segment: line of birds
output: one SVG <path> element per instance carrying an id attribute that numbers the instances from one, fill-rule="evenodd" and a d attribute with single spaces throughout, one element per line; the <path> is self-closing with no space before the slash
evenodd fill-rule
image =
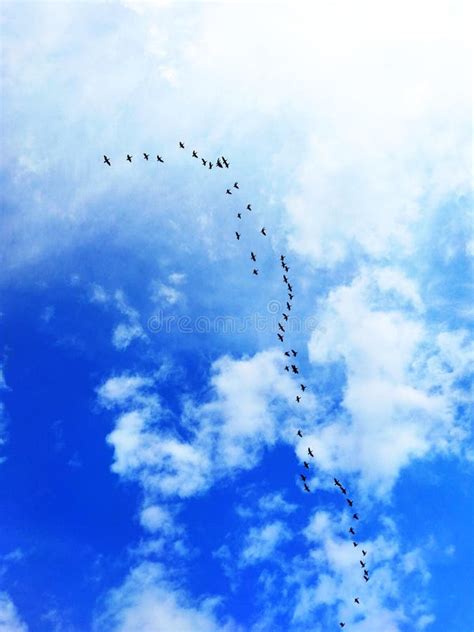
<path id="1" fill-rule="evenodd" d="M 280 264 L 284 271 L 282 279 L 287 289 L 286 311 L 282 312 L 281 317 L 283 321 L 278 322 L 277 338 L 283 344 L 286 332 L 285 325 L 289 319 L 289 313 L 293 308 L 292 302 L 294 298 L 293 287 L 289 280 L 288 275 L 290 268 L 287 264 L 285 255 L 280 254 Z M 192 150 L 192 157 L 202 161 L 202 165 L 212 170 L 213 166 L 224 169 L 229 168 L 230 162 L 223 156 L 218 157 L 214 163 L 208 159 L 200 158 L 196 150 Z M 283 352 L 286 362 L 283 370 L 294 375 L 299 375 L 299 367 L 295 364 L 291 363 L 291 359 L 297 358 L 298 351 L 290 349 Z M 361 547 L 362 558 L 358 561 L 363 571 L 363 578 L 367 583 L 370 578 L 365 559 L 367 555 L 367 551 Z M 334 484 L 346 498 L 349 508 L 353 509 L 354 501 L 348 497 L 347 490 L 338 479 L 334 478 Z M 240 189 L 239 183 L 236 181 L 225 191 L 225 195 L 231 195 Z M 303 489 L 310 494 L 311 490 L 307 482 L 307 476 L 300 472 L 300 478 L 303 483 Z M 356 532 L 351 525 L 348 531 L 352 538 L 356 537 Z M 314 459 L 315 455 L 309 445 L 307 449 L 308 456 Z M 257 255 L 251 250 L 250 257 L 252 262 L 256 263 Z M 111 160 L 104 154 L 104 164 L 111 166 Z M 307 386 L 301 382 L 299 386 L 302 393 L 306 392 Z M 310 463 L 304 460 L 303 465 L 306 470 L 310 470 Z M 262 227 L 259 232 L 263 236 L 267 236 L 266 228 Z M 356 511 L 352 516 L 352 520 L 359 521 L 359 516 Z M 151 155 L 143 152 L 143 160 L 148 161 Z M 131 163 L 134 155 L 126 154 L 126 160 Z M 157 162 L 164 163 L 164 159 L 160 155 L 156 155 Z M 236 229 L 235 234 L 237 240 L 240 241 L 242 235 Z M 254 267 L 251 274 L 258 276 L 260 271 Z M 296 394 L 296 404 L 301 402 L 301 394 Z M 354 549 L 359 547 L 360 543 L 352 539 Z M 303 432 L 298 428 L 297 437 L 303 438 Z M 354 603 L 360 605 L 360 597 L 354 597 Z M 252 212 L 252 206 L 249 202 L 246 207 L 247 211 Z M 181 140 L 178 147 L 185 150 L 185 145 Z M 237 213 L 237 219 L 242 220 L 242 211 Z M 343 628 L 347 625 L 341 621 L 338 625 Z"/>

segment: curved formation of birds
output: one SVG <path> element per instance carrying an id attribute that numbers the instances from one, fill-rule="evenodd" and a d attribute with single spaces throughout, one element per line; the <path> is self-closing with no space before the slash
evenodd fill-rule
<path id="1" fill-rule="evenodd" d="M 285 255 L 281 254 L 279 260 L 282 271 L 282 279 L 287 289 L 286 311 L 281 313 L 281 318 L 278 326 L 277 337 L 280 343 L 284 343 L 286 333 L 285 324 L 290 320 L 287 312 L 291 312 L 294 298 L 293 287 L 289 280 L 288 274 L 290 269 Z M 356 539 L 356 531 L 352 526 L 348 529 L 354 549 L 361 550 L 359 563 L 363 572 L 362 579 L 367 583 L 370 577 L 366 562 L 367 552 Z M 202 166 L 210 170 L 214 168 L 229 169 L 230 163 L 224 156 L 220 156 L 213 162 L 198 155 L 197 150 L 192 150 L 191 157 L 201 161 Z M 295 364 L 298 351 L 291 348 L 283 351 L 285 362 L 283 371 L 296 375 L 300 374 L 299 367 Z M 354 502 L 348 495 L 347 490 L 339 480 L 333 477 L 334 484 L 345 498 L 347 504 L 350 510 L 354 511 Z M 305 471 L 310 469 L 311 459 L 316 458 L 310 446 L 306 446 L 309 461 L 304 460 L 302 465 Z M 232 195 L 241 190 L 237 180 L 225 190 L 225 195 Z M 236 219 L 242 220 L 245 211 L 252 212 L 252 203 L 247 203 L 245 209 L 236 213 Z M 305 473 L 299 473 L 305 492 L 311 493 Z M 356 510 L 352 515 L 353 524 L 359 523 L 360 517 Z M 251 250 L 250 255 L 251 263 L 257 263 L 257 255 Z M 267 229 L 263 226 L 260 230 L 262 237 L 267 237 Z M 299 388 L 303 395 L 307 388 L 304 383 L 300 383 Z M 111 166 L 111 159 L 104 155 L 104 164 Z M 300 440 L 304 438 L 303 432 L 299 428 L 296 434 Z M 165 162 L 162 156 L 156 154 L 156 162 L 161 163 Z M 361 599 L 356 595 L 353 599 L 354 604 L 360 605 Z M 126 154 L 126 161 L 132 163 L 134 155 Z M 150 161 L 150 154 L 143 153 L 143 160 Z M 259 276 L 258 268 L 252 268 L 252 275 Z M 236 239 L 240 242 L 241 234 L 236 229 L 235 234 Z M 180 140 L 179 148 L 186 151 L 185 144 Z M 296 403 L 300 403 L 302 395 L 298 394 L 296 398 Z M 347 625 L 342 621 L 338 623 L 341 629 Z"/>

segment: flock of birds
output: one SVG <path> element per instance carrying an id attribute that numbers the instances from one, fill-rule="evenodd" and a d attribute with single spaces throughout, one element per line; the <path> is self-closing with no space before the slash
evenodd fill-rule
<path id="1" fill-rule="evenodd" d="M 280 263 L 282 270 L 282 279 L 287 289 L 286 311 L 282 312 L 276 335 L 280 343 L 284 343 L 286 332 L 285 326 L 289 319 L 289 314 L 293 306 L 294 292 L 288 276 L 290 268 L 287 263 L 285 254 L 280 254 Z M 360 550 L 362 555 L 358 562 L 363 572 L 362 577 L 366 583 L 370 578 L 366 563 L 367 552 L 356 539 L 356 531 L 352 526 L 348 529 L 354 549 Z M 192 150 L 191 157 L 201 161 L 202 165 L 210 170 L 214 167 L 222 169 L 229 169 L 230 162 L 223 156 L 218 157 L 214 162 L 199 156 L 196 150 Z M 283 370 L 294 375 L 299 375 L 300 371 L 295 363 L 298 351 L 291 349 L 283 351 L 285 362 Z M 334 484 L 343 495 L 350 510 L 354 511 L 354 502 L 348 495 L 347 490 L 338 479 L 334 477 Z M 240 184 L 236 181 L 226 189 L 225 195 L 232 195 L 240 190 Z M 303 489 L 310 494 L 311 490 L 307 482 L 308 478 L 304 473 L 300 473 L 300 478 L 303 484 Z M 309 458 L 314 460 L 315 456 L 310 446 L 307 446 L 307 453 Z M 257 255 L 252 250 L 249 257 L 253 263 L 257 263 Z M 352 515 L 354 524 L 360 520 L 356 510 Z M 267 237 L 267 229 L 263 226 L 259 231 L 263 237 Z M 299 388 L 302 394 L 306 391 L 307 387 L 304 383 L 300 383 Z M 303 466 L 305 470 L 310 470 L 310 462 L 303 460 Z M 111 160 L 104 154 L 104 164 L 111 166 Z M 244 210 L 236 213 L 237 220 L 242 220 Z M 160 155 L 156 155 L 156 161 L 160 163 L 166 162 Z M 296 434 L 301 440 L 305 437 L 299 428 Z M 151 155 L 143 152 L 143 159 L 148 162 Z M 125 159 L 131 163 L 133 159 L 133 155 L 127 154 Z M 241 240 L 241 234 L 236 229 L 235 234 L 237 241 Z M 246 211 L 252 212 L 252 204 L 247 202 Z M 353 600 L 355 604 L 360 605 L 360 599 L 357 595 Z M 252 275 L 259 276 L 258 268 L 253 268 Z M 302 395 L 298 394 L 296 398 L 296 403 L 300 403 Z M 180 141 L 179 148 L 185 150 L 185 144 Z M 342 629 L 347 625 L 342 621 L 338 623 Z"/>

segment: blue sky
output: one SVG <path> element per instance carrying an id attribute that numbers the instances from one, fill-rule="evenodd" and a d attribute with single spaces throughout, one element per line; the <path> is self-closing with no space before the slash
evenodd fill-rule
<path id="1" fill-rule="evenodd" d="M 332 3 L 233 3 L 127 2 L 6 3 L 2 9 L 1 305 L 0 386 L 0 632 L 252 632 L 345 629 L 360 632 L 474 632 L 473 463 L 471 388 L 474 347 L 472 339 L 472 198 L 469 171 L 472 138 L 468 3 Z M 275 328 L 287 298 L 278 262 L 284 252 L 295 296 L 284 347 L 297 349 L 301 381 L 288 375 Z M 332 476 L 344 482 L 360 516 L 356 537 L 366 551 L 371 580 L 366 585 L 348 530 L 354 522 Z M 231 168 L 207 170 L 191 156 L 192 148 L 205 158 L 228 157 Z M 315 453 L 305 494 L 299 476 L 309 445 Z M 308 387 L 299 405 L 294 401 L 302 380 Z M 250 251 L 257 252 L 258 277 L 253 276 Z M 241 189 L 224 194 L 236 180 Z"/>

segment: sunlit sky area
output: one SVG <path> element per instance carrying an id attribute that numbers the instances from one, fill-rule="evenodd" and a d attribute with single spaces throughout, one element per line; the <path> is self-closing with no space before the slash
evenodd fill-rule
<path id="1" fill-rule="evenodd" d="M 474 632 L 474 447 L 472 429 L 473 309 L 472 124 L 472 9 L 468 1 L 196 2 L 4 2 L 1 9 L 0 416 L 0 632 L 325 632 L 343 629 L 352 632 Z"/>

